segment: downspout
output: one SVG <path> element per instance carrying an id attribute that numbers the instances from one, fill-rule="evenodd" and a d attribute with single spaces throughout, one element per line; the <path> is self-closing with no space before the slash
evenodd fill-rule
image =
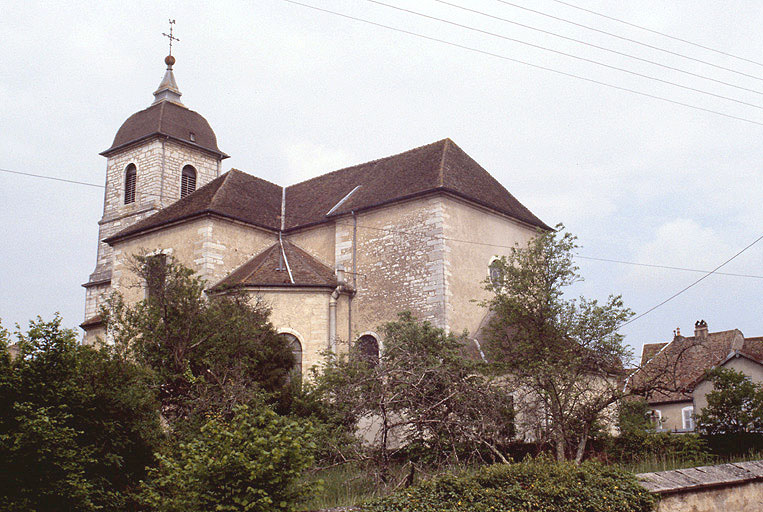
<path id="1" fill-rule="evenodd" d="M 356 253 L 357 229 L 357 218 L 354 209 L 351 213 L 353 218 L 353 241 L 352 245 L 353 249 L 353 268 L 352 272 L 353 280 L 353 286 L 352 284 L 353 293 L 349 295 L 348 304 L 348 342 L 352 342 L 352 300 L 357 290 L 357 276 Z"/>

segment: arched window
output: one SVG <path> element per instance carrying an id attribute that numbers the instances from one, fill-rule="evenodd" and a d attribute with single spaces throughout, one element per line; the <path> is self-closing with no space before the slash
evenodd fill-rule
<path id="1" fill-rule="evenodd" d="M 501 260 L 495 258 L 489 265 L 489 278 L 491 283 L 495 286 L 499 286 L 503 277 L 503 268 Z"/>
<path id="2" fill-rule="evenodd" d="M 302 346 L 300 342 L 296 336 L 290 333 L 281 333 L 280 335 L 286 342 L 291 349 L 294 356 L 294 363 L 293 370 L 296 370 L 301 376 L 302 370 Z"/>
<path id="3" fill-rule="evenodd" d="M 356 356 L 361 360 L 366 361 L 373 365 L 378 365 L 380 355 L 379 344 L 376 338 L 369 334 L 365 334 L 358 339 L 356 343 Z"/>
<path id="4" fill-rule="evenodd" d="M 124 192 L 124 204 L 129 204 L 135 201 L 136 184 L 137 174 L 137 170 L 135 165 L 131 163 L 127 166 L 125 171 Z"/>
<path id="5" fill-rule="evenodd" d="M 180 197 L 182 198 L 190 194 L 195 191 L 196 187 L 196 179 L 197 175 L 196 170 L 193 166 L 189 165 L 185 165 L 182 170 L 181 187 L 181 192 Z"/>

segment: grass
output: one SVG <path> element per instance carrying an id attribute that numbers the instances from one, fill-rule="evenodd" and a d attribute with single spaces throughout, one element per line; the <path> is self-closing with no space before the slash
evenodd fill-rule
<path id="1" fill-rule="evenodd" d="M 759 460 L 763 460 L 763 452 L 750 451 L 746 454 L 738 456 L 724 457 L 710 456 L 706 459 L 686 459 L 674 456 L 654 458 L 620 465 L 625 470 L 635 473 L 657 472 L 701 466 L 712 465 Z"/>

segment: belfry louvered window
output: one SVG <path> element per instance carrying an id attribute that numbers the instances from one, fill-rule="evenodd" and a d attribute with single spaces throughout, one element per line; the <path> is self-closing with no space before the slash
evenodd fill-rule
<path id="1" fill-rule="evenodd" d="M 125 173 L 124 204 L 129 204 L 135 202 L 136 186 L 137 172 L 135 164 L 129 164 L 126 169 Z"/>
<path id="2" fill-rule="evenodd" d="M 182 198 L 190 194 L 195 191 L 196 187 L 196 171 L 194 167 L 189 165 L 185 165 L 182 171 L 181 188 L 181 193 L 180 197 Z"/>

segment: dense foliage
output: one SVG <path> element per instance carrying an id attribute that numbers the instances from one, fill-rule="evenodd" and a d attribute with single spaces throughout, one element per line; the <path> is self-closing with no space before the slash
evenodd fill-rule
<path id="1" fill-rule="evenodd" d="M 342 423 L 351 428 L 358 425 L 368 447 L 366 457 L 374 458 L 384 480 L 392 457 L 405 449 L 406 456 L 426 457 L 430 463 L 456 462 L 486 457 L 492 460 L 503 458 L 499 448 L 513 437 L 513 416 L 511 399 L 505 388 L 490 381 L 481 371 L 481 364 L 466 354 L 464 340 L 424 322 L 417 322 L 410 313 L 403 313 L 398 320 L 383 325 L 384 348 L 378 360 L 369 360 L 354 346 L 349 355 L 331 358 L 317 378 L 315 392 L 320 395 L 327 409 L 334 409 L 343 419 Z"/>
<path id="2" fill-rule="evenodd" d="M 573 262 L 573 252 L 577 247 L 574 236 L 562 232 L 563 226 L 556 226 L 560 231 L 541 231 L 524 247 L 513 247 L 509 256 L 493 262 L 487 288 L 494 294 L 486 304 L 492 313 L 486 350 L 489 358 L 523 395 L 516 400 L 517 411 L 526 423 L 522 428 L 533 431 L 539 440 L 547 440 L 554 444 L 557 459 L 572 458 L 580 462 L 584 454 L 587 442 L 596 424 L 611 405 L 623 397 L 623 368 L 627 367 L 632 356 L 616 329 L 633 314 L 623 304 L 620 296 L 611 296 L 602 304 L 582 297 L 574 301 L 564 298 L 564 289 L 581 279 Z"/>
<path id="3" fill-rule="evenodd" d="M 205 423 L 196 437 L 180 446 L 172 455 L 160 456 L 158 468 L 153 469 L 144 490 L 144 503 L 157 512 L 249 511 L 253 512 L 290 511 L 295 509 L 295 504 L 304 499 L 311 487 L 298 483 L 300 475 L 312 462 L 312 453 L 315 449 L 310 425 L 279 416 L 264 404 L 249 406 L 237 406 L 231 419 L 213 418 Z"/>
<path id="4" fill-rule="evenodd" d="M 466 511 L 489 512 L 598 512 L 602 511 L 625 512 L 647 512 L 654 509 L 656 499 L 637 483 L 633 475 L 616 468 L 589 462 L 580 465 L 553 462 L 547 459 L 538 459 L 517 464 L 488 466 L 468 475 L 447 474 L 412 488 L 397 492 L 387 497 L 367 503 L 361 509 L 370 512 L 462 512 Z"/>
<path id="5" fill-rule="evenodd" d="M 269 311 L 263 305 L 250 303 L 246 297 L 234 294 L 205 298 L 204 282 L 189 269 L 179 264 L 171 257 L 144 256 L 135 258 L 134 271 L 146 282 L 147 298 L 129 306 L 118 296 L 113 296 L 109 308 L 103 311 L 111 335 L 116 345 L 127 349 L 139 363 L 151 370 L 162 407 L 162 415 L 174 430 L 195 431 L 208 414 L 230 414 L 235 406 L 247 403 L 261 392 L 276 394 L 283 390 L 294 362 L 292 350 L 275 331 L 268 319 Z"/>
<path id="6" fill-rule="evenodd" d="M 713 383 L 714 389 L 706 395 L 707 405 L 697 416 L 697 427 L 700 432 L 711 435 L 763 432 L 763 385 L 752 382 L 749 377 L 732 369 L 718 367 L 709 372 L 708 377 Z"/>
<path id="7" fill-rule="evenodd" d="M 0 332 L 0 476 L 0 494 L 4 499 L 3 510 L 15 511 L 104 510 L 125 510 L 130 506 L 135 490 L 163 436 L 159 423 L 158 404 L 155 395 L 146 384 L 147 373 L 110 347 L 96 348 L 78 345 L 73 331 L 61 328 L 61 319 L 57 317 L 50 322 L 32 321 L 27 334 L 18 334 L 18 357 L 11 359 L 7 346 L 9 339 L 6 331 Z"/>

